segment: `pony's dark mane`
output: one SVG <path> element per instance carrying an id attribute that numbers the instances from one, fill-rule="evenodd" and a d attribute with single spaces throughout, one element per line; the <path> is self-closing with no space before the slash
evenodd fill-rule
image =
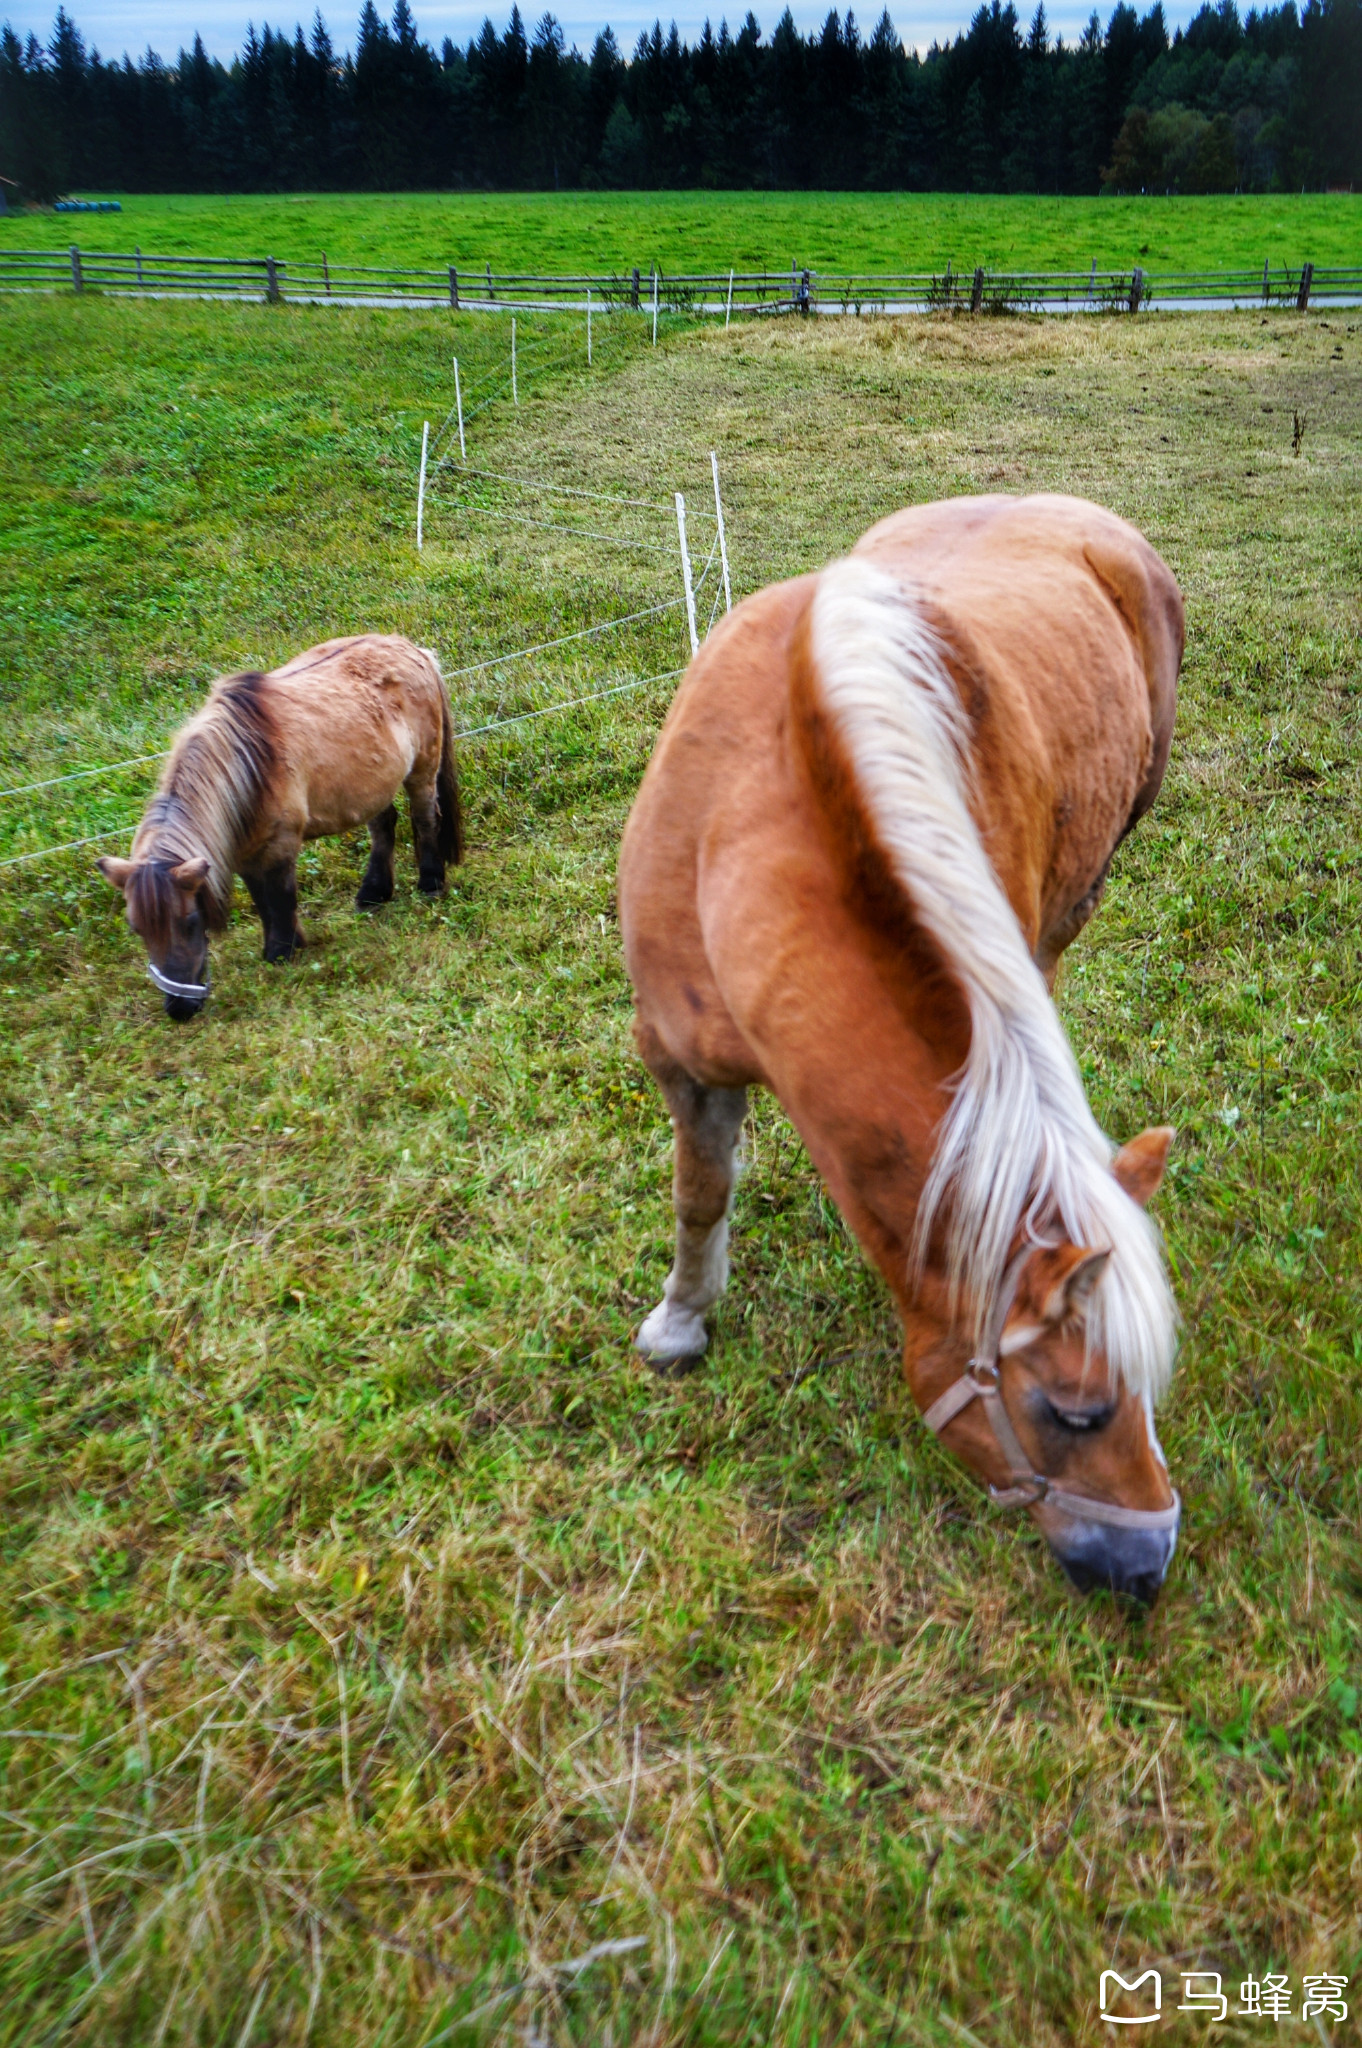
<path id="1" fill-rule="evenodd" d="M 203 887 L 209 924 L 217 930 L 226 925 L 238 847 L 253 829 L 277 763 L 276 737 L 264 689 L 267 679 L 261 672 L 249 672 L 215 682 L 207 702 L 178 734 L 158 788 L 139 825 L 132 852 L 135 868 L 128 886 L 128 901 L 137 929 L 149 937 L 168 934 L 176 903 L 171 870 L 185 860 L 207 856 L 210 871 Z"/>

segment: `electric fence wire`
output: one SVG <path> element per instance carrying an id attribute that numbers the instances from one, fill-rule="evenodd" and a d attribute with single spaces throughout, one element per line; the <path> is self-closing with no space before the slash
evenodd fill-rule
<path id="1" fill-rule="evenodd" d="M 495 668 L 642 621 L 680 607 L 684 598 L 676 598 L 540 643 L 536 643 L 445 672 L 444 679 L 448 682 Z M 126 769 L 152 764 L 168 758 L 169 748 L 154 754 L 81 769 L 66 774 L 0 790 L 0 799 L 24 796 L 83 779 L 112 776 Z"/>
<path id="2" fill-rule="evenodd" d="M 674 554 L 674 544 L 631 538 L 508 512 L 466 501 L 458 501 L 447 508 L 452 512 L 470 513 L 497 521 L 564 534 L 630 550 L 639 550 L 669 555 Z"/>
<path id="3" fill-rule="evenodd" d="M 515 714 L 457 732 L 455 738 L 461 741 L 483 736 L 506 727 L 570 710 L 675 678 L 685 672 L 681 667 L 632 680 L 572 699 Z M 140 819 L 132 819 L 98 833 L 73 841 L 29 851 L 0 860 L 0 870 L 99 843 L 136 830 Z"/>

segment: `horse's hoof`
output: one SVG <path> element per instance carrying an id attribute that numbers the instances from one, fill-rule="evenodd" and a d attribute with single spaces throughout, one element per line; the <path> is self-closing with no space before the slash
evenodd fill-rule
<path id="1" fill-rule="evenodd" d="M 664 1377 L 685 1377 L 700 1364 L 709 1343 L 703 1316 L 664 1298 L 645 1319 L 635 1338 L 635 1349 L 650 1367 Z"/>
<path id="2" fill-rule="evenodd" d="M 385 894 L 374 894 L 361 891 L 355 899 L 355 908 L 362 913 L 366 913 L 384 906 L 392 900 L 392 891 Z"/>

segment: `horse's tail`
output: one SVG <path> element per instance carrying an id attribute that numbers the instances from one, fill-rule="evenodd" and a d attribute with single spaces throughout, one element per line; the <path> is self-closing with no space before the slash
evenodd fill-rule
<path id="1" fill-rule="evenodd" d="M 1110 1172 L 1111 1149 L 1088 1108 L 1072 1051 L 970 810 L 971 730 L 933 627 L 912 592 L 878 566 L 854 555 L 823 572 L 810 608 L 804 654 L 795 666 L 793 707 L 804 750 L 824 799 L 860 842 L 854 853 L 884 874 L 967 998 L 971 1029 L 968 1054 L 953 1084 L 918 1213 L 916 1256 L 924 1259 L 935 1216 L 945 1211 L 939 1239 L 951 1285 L 968 1296 L 977 1332 L 990 1314 L 1019 1221 L 1057 1216 L 1073 1243 L 1112 1248 L 1113 1258 L 1093 1297 L 1088 1327 L 1114 1364 L 1138 1390 L 1159 1391 L 1172 1363 L 1173 1312 L 1152 1227 Z"/>
<path id="2" fill-rule="evenodd" d="M 455 730 L 451 703 L 436 654 L 431 649 L 422 649 L 433 667 L 439 685 L 441 716 L 441 755 L 437 778 L 438 824 L 438 847 L 441 858 L 448 863 L 457 863 L 462 859 L 464 840 L 455 748 Z"/>

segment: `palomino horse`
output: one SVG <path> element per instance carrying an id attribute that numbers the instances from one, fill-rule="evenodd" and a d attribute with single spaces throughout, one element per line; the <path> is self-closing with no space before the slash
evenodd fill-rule
<path id="1" fill-rule="evenodd" d="M 268 674 L 248 673 L 216 681 L 205 704 L 178 733 L 158 787 L 138 827 L 129 859 L 102 858 L 98 868 L 125 897 L 128 921 L 147 946 L 149 972 L 174 1020 L 191 1018 L 208 998 L 208 934 L 226 928 L 234 873 L 242 874 L 263 925 L 265 960 L 289 959 L 304 942 L 297 918 L 296 861 L 302 842 L 368 825 L 371 850 L 356 902 L 364 910 L 393 897 L 398 787 L 407 789 L 422 893 L 442 893 L 447 864 L 461 857 L 461 828 L 451 708 L 435 655 L 398 636 L 365 635 L 325 642 Z"/>
<path id="2" fill-rule="evenodd" d="M 1029 1508 L 1073 1580 L 1153 1599 L 1175 1547 L 1179 1510 L 1153 1426 L 1153 1403 L 1171 1373 L 1175 1315 L 1155 1232 L 1142 1207 L 1161 1180 L 1171 1131 L 1148 1130 L 1115 1155 L 1093 1119 L 1050 993 L 1060 955 L 1096 907 L 1116 845 L 1154 800 L 1167 762 L 1183 638 L 1183 602 L 1168 568 L 1129 524 L 1078 499 L 964 499 L 900 512 L 871 529 L 847 560 L 747 599 L 709 637 L 679 689 L 624 833 L 618 899 L 640 1050 L 668 1102 L 675 1133 L 676 1258 L 662 1299 L 640 1328 L 638 1348 L 660 1367 L 695 1359 L 707 1343 L 703 1315 L 724 1289 L 736 1145 L 752 1083 L 777 1094 L 854 1233 L 889 1282 L 905 1324 L 904 1373 L 926 1420 L 1006 1504 Z"/>

